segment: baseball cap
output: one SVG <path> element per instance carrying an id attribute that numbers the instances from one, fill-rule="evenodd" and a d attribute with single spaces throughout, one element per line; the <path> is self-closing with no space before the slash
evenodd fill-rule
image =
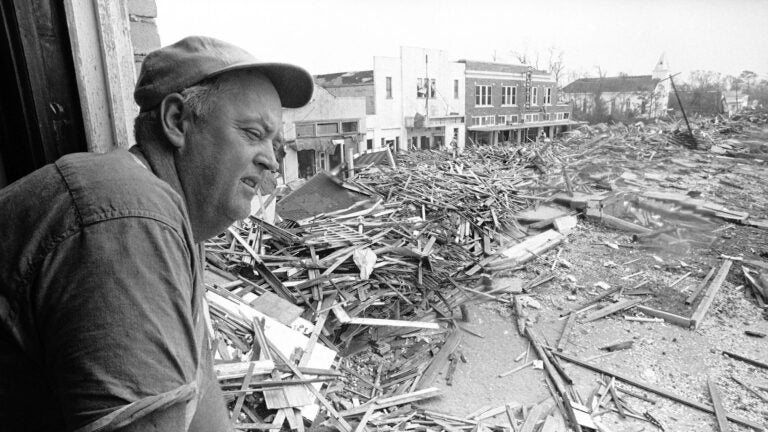
<path id="1" fill-rule="evenodd" d="M 134 98 L 142 112 L 150 110 L 159 105 L 165 96 L 171 93 L 178 92 L 203 80 L 223 73 L 238 70 L 257 70 L 262 73 L 270 80 L 277 91 L 283 107 L 290 108 L 302 107 L 310 101 L 313 91 L 313 78 L 305 69 L 291 64 L 260 61 L 248 52 L 234 45 L 214 38 L 203 36 L 190 36 L 170 45 L 161 48 L 149 53 L 142 63 L 134 94 Z"/>

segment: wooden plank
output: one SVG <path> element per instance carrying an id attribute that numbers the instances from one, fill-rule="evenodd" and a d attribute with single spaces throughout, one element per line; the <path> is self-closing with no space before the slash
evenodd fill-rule
<path id="1" fill-rule="evenodd" d="M 458 347 L 462 340 L 463 334 L 458 330 L 454 330 L 447 338 L 440 350 L 424 372 L 418 382 L 417 389 L 423 389 L 432 385 L 436 379 L 438 375 L 444 368 L 447 365 L 449 357 Z"/>
<path id="2" fill-rule="evenodd" d="M 665 320 L 667 322 L 680 326 L 684 328 L 689 328 L 691 325 L 691 319 L 667 312 L 654 309 L 643 305 L 639 305 L 635 307 L 639 311 L 647 315 Z"/>
<path id="3" fill-rule="evenodd" d="M 722 404 L 722 401 L 719 390 L 715 382 L 711 377 L 707 377 L 707 383 L 715 414 L 717 421 L 718 427 L 720 432 L 729 432 L 725 409 Z"/>
<path id="4" fill-rule="evenodd" d="M 253 300 L 248 303 L 256 310 L 275 319 L 282 324 L 289 326 L 303 313 L 304 309 L 288 301 L 269 291 L 266 291 Z"/>
<path id="5" fill-rule="evenodd" d="M 649 234 L 653 233 L 653 230 L 619 218 L 603 213 L 600 220 L 604 225 L 624 231 L 640 234 Z"/>
<path id="6" fill-rule="evenodd" d="M 65 0 L 64 5 L 72 48 L 73 61 L 77 79 L 80 103 L 89 152 L 103 153 L 118 148 L 127 149 L 136 143 L 133 131 L 133 121 L 138 111 L 133 99 L 135 72 L 127 6 L 127 0 L 99 0 L 87 1 Z"/>
<path id="7" fill-rule="evenodd" d="M 736 353 L 724 350 L 723 353 L 725 355 L 733 358 L 761 368 L 768 369 L 768 363 L 753 359 L 747 357 Z"/>
<path id="8" fill-rule="evenodd" d="M 707 284 L 712 276 L 713 276 L 717 267 L 713 266 L 702 281 L 701 281 L 690 295 L 686 299 L 684 303 L 688 305 L 692 304 L 695 299 L 704 288 Z"/>
<path id="9" fill-rule="evenodd" d="M 759 398 L 768 403 L 768 397 L 765 396 L 759 392 L 749 384 L 742 380 L 734 376 L 731 376 L 732 379 L 744 387 L 749 391 Z"/>
<path id="10" fill-rule="evenodd" d="M 586 316 L 581 322 L 587 323 L 604 317 L 619 311 L 627 309 L 637 305 L 644 300 L 642 299 L 628 299 L 630 300 L 625 300 L 606 307 Z"/>
<path id="11" fill-rule="evenodd" d="M 556 356 L 575 364 L 598 373 L 614 377 L 618 380 L 623 382 L 656 394 L 697 409 L 707 413 L 714 414 L 714 408 L 710 405 L 691 400 L 668 391 L 637 380 L 621 373 L 608 370 L 584 361 L 578 358 L 562 353 L 552 353 Z M 732 421 L 760 431 L 766 427 L 757 423 L 745 418 L 730 414 L 726 414 L 727 418 Z"/>
<path id="12" fill-rule="evenodd" d="M 430 398 L 435 397 L 441 394 L 441 390 L 435 387 L 431 387 L 418 390 L 413 392 L 381 399 L 353 408 L 339 412 L 338 414 L 343 417 L 349 417 L 364 414 L 368 409 L 370 404 L 375 406 L 374 410 L 382 409 L 394 406 L 401 405 Z"/>
<path id="13" fill-rule="evenodd" d="M 253 365 L 253 370 L 252 374 L 257 375 L 268 375 L 274 370 L 275 366 L 272 360 L 263 360 L 259 361 L 242 362 L 230 363 L 224 363 L 214 364 L 214 371 L 218 380 L 233 379 L 244 377 L 247 370 Z"/>
<path id="14" fill-rule="evenodd" d="M 376 326 L 401 327 L 427 329 L 441 329 L 439 323 L 416 321 L 384 319 L 372 318 L 350 318 L 346 323 L 353 324 Z"/>
<path id="15" fill-rule="evenodd" d="M 333 420 L 337 422 L 337 426 L 341 428 L 345 432 L 352 432 L 352 428 L 339 414 L 328 400 L 320 392 L 313 384 L 306 384 L 306 388 L 315 395 L 315 396 L 325 408 Z M 300 379 L 308 379 L 290 360 L 288 360 L 285 356 L 269 339 L 267 341 L 270 351 L 281 360 L 284 364 L 288 366 L 295 375 Z"/>
<path id="16" fill-rule="evenodd" d="M 539 420 L 543 418 L 552 407 L 554 403 L 551 397 L 533 407 L 526 418 L 521 428 L 520 427 L 520 432 L 533 432 L 535 427 Z"/>
<path id="17" fill-rule="evenodd" d="M 521 243 L 515 245 L 501 252 L 497 258 L 480 264 L 489 269 L 500 268 L 504 268 L 522 265 L 538 257 L 550 249 L 561 243 L 566 237 L 555 230 L 549 230 L 542 233 L 529 237 Z"/>
<path id="18" fill-rule="evenodd" d="M 691 319 L 693 328 L 696 329 L 702 322 L 717 293 L 725 280 L 732 265 L 732 261 L 728 259 L 725 259 L 717 274 L 710 285 L 705 292 L 701 301 L 692 315 Z"/>
<path id="19" fill-rule="evenodd" d="M 567 342 L 568 337 L 573 327 L 576 318 L 576 314 L 572 312 L 567 320 L 561 335 L 559 339 L 556 347 L 557 351 L 563 351 L 565 346 Z"/>

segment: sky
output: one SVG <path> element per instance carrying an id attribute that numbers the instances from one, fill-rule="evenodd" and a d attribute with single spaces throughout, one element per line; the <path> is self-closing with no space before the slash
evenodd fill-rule
<path id="1" fill-rule="evenodd" d="M 243 47 L 260 59 L 294 63 L 304 67 L 314 74 L 373 69 L 373 56 L 399 56 L 399 46 L 413 46 L 446 50 L 451 58 L 518 63 L 515 53 L 526 53 L 532 64 L 538 54 L 538 67 L 546 70 L 551 49 L 562 51 L 566 71 L 583 76 L 597 76 L 598 67 L 609 76 L 625 73 L 631 75 L 649 75 L 663 52 L 673 73 L 680 73 L 684 81 L 692 70 L 710 70 L 726 75 L 738 75 L 744 70 L 755 71 L 760 78 L 768 78 L 768 0 L 452 0 L 156 0 L 158 10 L 157 25 L 162 45 L 167 45 L 193 33 L 216 37 Z"/>

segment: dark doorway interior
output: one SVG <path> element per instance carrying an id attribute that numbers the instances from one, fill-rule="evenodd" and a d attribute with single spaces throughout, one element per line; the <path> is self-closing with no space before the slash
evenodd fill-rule
<path id="1" fill-rule="evenodd" d="M 57 0 L 1 0 L 0 6 L 0 103 L 0 187 L 7 185 L 40 167 L 57 159 L 64 154 L 87 150 L 74 68 L 63 3 Z"/>

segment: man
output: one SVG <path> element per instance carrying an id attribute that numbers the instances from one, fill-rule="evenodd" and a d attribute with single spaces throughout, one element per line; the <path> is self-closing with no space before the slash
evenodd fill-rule
<path id="1" fill-rule="evenodd" d="M 312 96 L 312 78 L 305 70 L 291 65 L 260 62 L 241 49 L 211 38 L 191 37 L 147 55 L 133 95 L 141 111 L 135 122 L 137 145 L 129 151 L 120 150 L 105 155 L 83 154 L 68 155 L 0 191 L 0 362 L 0 430 L 83 431 L 217 431 L 230 430 L 230 424 L 212 367 L 211 351 L 204 323 L 201 242 L 225 230 L 233 221 L 247 217 L 256 189 L 273 187 L 273 172 L 277 167 L 273 147 L 282 127 L 281 107 L 303 107 Z"/>

